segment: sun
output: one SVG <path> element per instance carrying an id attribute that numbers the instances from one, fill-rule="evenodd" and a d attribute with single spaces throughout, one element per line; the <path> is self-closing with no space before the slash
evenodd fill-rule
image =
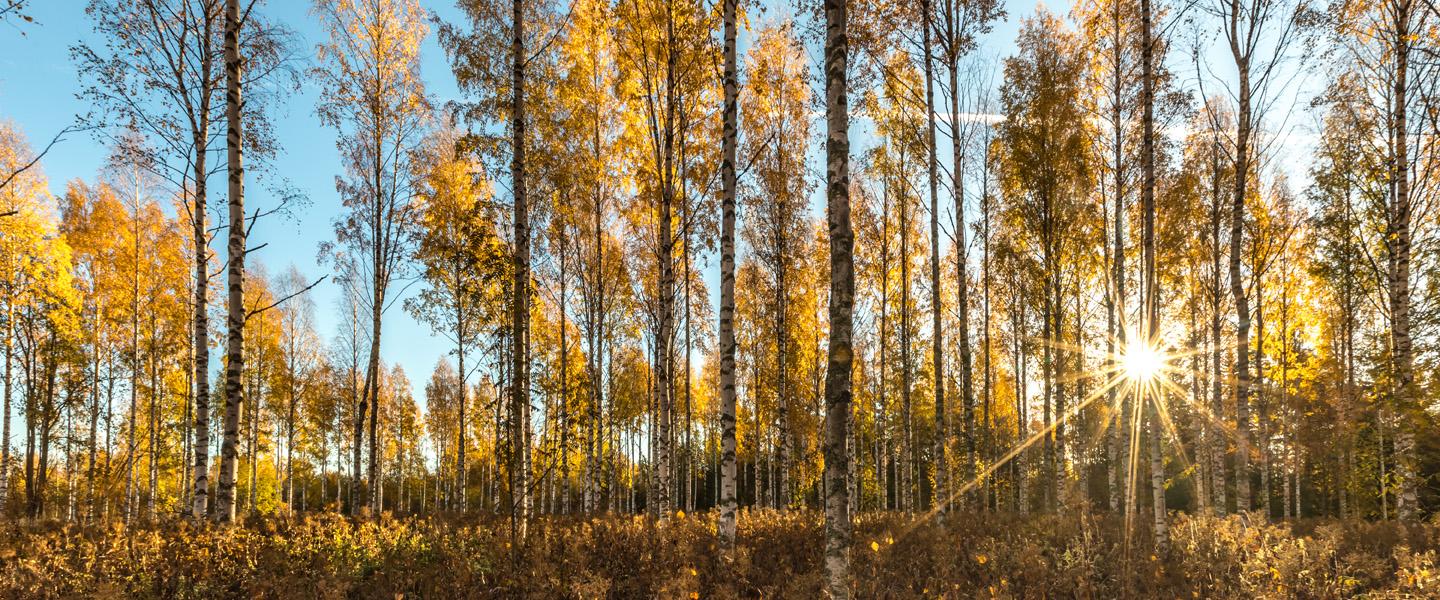
<path id="1" fill-rule="evenodd" d="M 1122 367 L 1125 378 L 1134 383 L 1147 383 L 1157 378 L 1165 367 L 1165 357 L 1158 349 L 1147 343 L 1137 342 L 1129 345 L 1122 361 Z"/>

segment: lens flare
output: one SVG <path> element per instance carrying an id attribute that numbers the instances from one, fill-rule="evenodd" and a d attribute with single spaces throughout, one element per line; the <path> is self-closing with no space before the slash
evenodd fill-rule
<path id="1" fill-rule="evenodd" d="M 1150 382 L 1159 376 L 1165 366 L 1165 357 L 1155 348 L 1149 344 L 1143 343 L 1135 343 L 1130 345 L 1122 360 L 1122 367 L 1125 377 L 1133 383 L 1142 384 Z"/>

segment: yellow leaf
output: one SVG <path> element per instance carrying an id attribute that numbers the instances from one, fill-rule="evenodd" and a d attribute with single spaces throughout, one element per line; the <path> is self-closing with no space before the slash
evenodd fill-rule
<path id="1" fill-rule="evenodd" d="M 870 544 L 872 551 L 877 552 L 879 551 L 879 545 L 876 541 L 872 541 Z"/>
<path id="2" fill-rule="evenodd" d="M 975 559 L 979 564 L 983 565 L 988 562 L 988 557 L 983 554 L 977 554 Z"/>

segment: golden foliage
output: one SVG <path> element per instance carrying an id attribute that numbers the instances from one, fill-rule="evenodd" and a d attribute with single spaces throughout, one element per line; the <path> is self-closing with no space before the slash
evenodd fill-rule
<path id="1" fill-rule="evenodd" d="M 253 597 L 276 598 L 515 597 L 809 598 L 819 594 L 822 529 L 818 512 L 742 512 L 736 553 L 728 559 L 720 555 L 713 512 L 660 523 L 637 517 L 602 517 L 587 521 L 556 519 L 537 522 L 526 545 L 514 550 L 505 521 L 455 522 L 422 518 L 355 521 L 327 514 L 295 521 L 255 520 L 241 527 L 223 529 L 178 522 L 151 528 L 9 524 L 0 531 L 0 591 L 15 597 Z M 855 540 L 871 551 L 853 553 L 853 585 L 858 597 L 1085 597 L 1246 598 L 1427 597 L 1440 586 L 1437 526 L 1340 522 L 1255 525 L 1241 517 L 1178 517 L 1173 530 L 1173 549 L 1159 554 L 1133 544 L 1127 552 L 1118 522 L 1083 514 L 1027 518 L 999 515 L 951 520 L 951 526 L 917 525 L 895 514 L 870 514 L 858 520 Z"/>

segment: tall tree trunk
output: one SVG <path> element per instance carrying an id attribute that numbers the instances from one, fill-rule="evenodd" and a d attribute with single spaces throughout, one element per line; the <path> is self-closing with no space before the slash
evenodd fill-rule
<path id="1" fill-rule="evenodd" d="M 604 323 L 606 316 L 604 301 L 605 277 L 604 272 L 603 200 L 597 178 L 594 194 L 593 228 L 595 255 L 595 266 L 592 274 L 590 312 L 587 335 L 589 346 L 588 356 L 591 397 L 588 444 L 585 512 L 598 511 L 600 505 L 603 473 L 602 456 L 605 447 L 604 428 L 602 414 L 605 394 L 603 377 Z M 592 116 L 595 120 L 592 132 L 592 141 L 595 160 L 599 161 L 601 153 L 599 109 L 597 105 Z M 593 77 L 599 79 L 598 70 Z"/>
<path id="2" fill-rule="evenodd" d="M 688 197 L 682 193 L 682 204 L 687 224 L 682 230 L 683 247 L 682 245 L 685 334 L 683 353 L 684 359 L 684 380 L 685 416 L 684 451 L 683 455 L 685 482 L 683 486 L 686 511 L 694 512 L 695 493 L 694 456 L 692 443 L 693 417 L 692 364 L 691 356 L 693 331 L 691 297 L 691 241 L 689 235 L 690 208 Z"/>
<path id="3" fill-rule="evenodd" d="M 878 331 L 879 343 L 878 378 L 879 385 L 878 398 L 873 417 L 876 437 L 876 477 L 882 496 L 881 507 L 886 510 L 894 510 L 898 502 L 892 500 L 891 486 L 895 482 L 889 466 L 890 449 L 887 443 L 893 441 L 885 425 L 885 416 L 888 410 L 889 344 L 889 283 L 890 261 L 889 245 L 890 221 L 890 193 L 888 183 L 882 177 L 882 203 L 880 248 L 879 253 L 880 278 L 879 317 Z"/>
<path id="4" fill-rule="evenodd" d="M 192 240 L 195 256 L 191 342 L 193 357 L 191 372 L 194 402 L 193 483 L 191 518 L 198 521 L 206 516 L 209 509 L 209 487 L 210 403 L 207 293 L 209 288 L 208 269 L 209 247 L 206 229 L 208 152 L 195 152 L 193 177 Z M 202 94 L 199 127 L 192 143 L 196 147 L 203 147 L 209 131 L 209 112 L 210 94 Z M 202 72 L 210 73 L 211 53 L 207 52 L 202 55 Z"/>
<path id="5" fill-rule="evenodd" d="M 966 449 L 966 460 L 962 477 L 968 478 L 974 475 L 976 464 L 977 437 L 974 415 L 974 389 L 972 368 L 973 352 L 970 335 L 968 246 L 966 240 L 964 209 L 965 200 L 964 174 L 967 139 L 965 129 L 961 124 L 959 74 L 961 60 L 953 14 L 950 19 L 948 69 L 950 92 L 950 118 L 952 133 L 952 190 L 954 198 L 955 224 L 957 307 L 958 315 L 959 375 Z M 941 313 L 937 302 L 936 318 Z M 941 346 L 937 335 L 936 348 Z"/>
<path id="6" fill-rule="evenodd" d="M 57 367 L 56 343 L 53 339 L 45 343 L 49 348 L 49 356 L 47 360 L 45 388 L 37 416 L 39 422 L 38 433 L 40 437 L 38 463 L 35 472 L 33 487 L 27 487 L 29 498 L 29 515 L 32 519 L 44 517 L 47 492 L 49 465 L 49 455 L 55 422 L 55 403 Z"/>
<path id="7" fill-rule="evenodd" d="M 1235 438 L 1236 450 L 1234 470 L 1236 481 L 1237 511 L 1250 511 L 1254 507 L 1251 485 L 1249 430 L 1250 425 L 1249 400 L 1250 389 L 1249 340 L 1251 317 L 1241 271 L 1245 206 L 1250 170 L 1250 142 L 1252 122 L 1250 56 L 1242 46 L 1237 32 L 1243 9 L 1240 0 L 1231 0 L 1228 17 L 1229 41 L 1239 78 L 1237 120 L 1235 143 L 1232 206 L 1230 228 L 1229 282 L 1237 313 L 1235 378 L 1236 418 Z"/>
<path id="8" fill-rule="evenodd" d="M 1124 349 L 1126 344 L 1126 316 L 1125 221 L 1127 217 L 1125 195 L 1127 163 L 1125 159 L 1124 80 L 1123 72 L 1125 41 L 1123 30 L 1125 21 L 1122 17 L 1122 2 L 1112 2 L 1112 24 L 1113 80 L 1112 117 L 1114 124 L 1113 155 L 1114 167 L 1114 212 L 1113 235 L 1110 244 L 1112 255 L 1111 275 L 1113 286 L 1109 310 L 1113 321 L 1113 341 L 1108 341 L 1111 357 L 1115 356 L 1114 348 Z M 1108 394 L 1114 422 L 1108 429 L 1111 439 L 1110 450 L 1111 482 L 1111 509 L 1118 510 L 1134 501 L 1125 492 L 1125 472 L 1128 467 L 1127 450 L 1122 438 L 1129 428 L 1125 425 L 1125 410 L 1117 403 L 1113 388 Z"/>
<path id="9" fill-rule="evenodd" d="M 185 393 L 182 398 L 183 405 L 177 427 L 181 436 L 179 458 L 181 469 L 176 481 L 177 497 L 177 516 L 184 518 L 190 515 L 193 507 L 191 496 L 193 481 L 190 458 L 194 454 L 191 447 L 193 430 L 193 396 L 191 392 L 193 388 L 192 374 L 187 370 L 185 377 Z M 98 355 L 95 364 L 94 394 L 92 410 L 92 427 L 98 424 L 99 391 Z M 193 364 L 193 349 L 190 338 L 186 340 L 186 359 L 181 367 L 187 368 Z M 90 453 L 95 454 L 93 430 L 90 442 Z M 90 483 L 92 487 L 91 496 L 93 501 L 93 476 Z"/>
<path id="10" fill-rule="evenodd" d="M 97 305 L 92 313 L 93 321 L 91 363 L 92 384 L 88 435 L 87 439 L 86 496 L 87 503 L 85 521 L 94 522 L 97 516 L 96 487 L 97 447 L 100 406 L 100 334 L 101 328 L 100 317 L 104 300 L 96 297 Z M 9 401 L 5 402 L 6 420 L 3 442 L 5 448 L 4 453 L 8 454 L 9 436 L 8 438 Z M 3 383 L 7 388 L 7 395 L 10 380 L 8 371 L 9 349 L 5 348 L 6 370 Z M 5 501 L 5 483 L 0 483 L 0 507 Z M 4 466 L 0 466 L 0 480 L 7 479 L 8 473 Z M 4 465 L 8 456 L 0 458 L 0 465 Z M 186 481 L 182 477 L 181 486 Z M 188 423 L 188 414 L 187 419 L 181 423 Z M 185 511 L 182 503 L 181 512 Z"/>
<path id="11" fill-rule="evenodd" d="M 1143 112 L 1140 122 L 1141 127 L 1140 156 L 1145 180 L 1140 188 L 1140 210 L 1145 218 L 1142 235 L 1145 248 L 1145 271 L 1142 276 L 1145 287 L 1145 325 L 1142 343 L 1147 345 L 1158 344 L 1161 316 L 1161 294 L 1158 277 L 1155 272 L 1155 35 L 1151 21 L 1151 0 L 1140 0 L 1140 108 Z M 1169 545 L 1169 535 L 1165 525 L 1165 464 L 1161 454 L 1161 404 L 1166 395 L 1165 386 L 1151 384 L 1151 393 L 1156 395 L 1149 400 L 1149 448 L 1151 452 L 1151 495 L 1156 549 L 1163 550 Z M 1157 373 L 1154 377 L 1170 377 L 1164 373 Z M 1164 348 L 1154 348 L 1164 354 Z"/>
<path id="12" fill-rule="evenodd" d="M 36 352 L 33 345 L 28 345 L 24 358 L 24 387 L 26 391 L 23 409 L 25 425 L 25 441 L 24 468 L 25 506 L 28 515 L 34 497 L 35 483 L 34 462 L 37 420 L 35 391 L 36 387 L 35 360 Z M 125 499 L 127 503 L 124 519 L 128 522 L 129 516 L 129 494 L 131 490 L 127 486 Z M 127 461 L 131 459 L 133 453 L 127 452 Z"/>
<path id="13" fill-rule="evenodd" d="M 1293 472 L 1294 463 L 1292 459 L 1295 450 L 1290 436 L 1288 384 L 1289 380 L 1289 339 L 1290 331 L 1288 294 L 1290 294 L 1288 266 L 1281 264 L 1280 325 L 1280 390 L 1281 436 L 1286 449 L 1281 457 L 1282 496 L 1282 515 L 1285 520 L 1290 520 L 1292 516 L 1290 503 L 1292 490 L 1289 473 Z"/>
<path id="14" fill-rule="evenodd" d="M 373 263 L 376 267 L 373 274 L 371 310 L 371 340 L 367 370 L 367 387 L 364 396 L 369 402 L 368 423 L 368 460 L 366 474 L 367 484 L 365 503 L 372 512 L 379 512 L 383 503 L 383 485 L 380 461 L 381 451 L 378 440 L 378 424 L 381 407 L 380 386 L 384 375 L 380 357 L 382 326 L 382 315 L 385 298 L 385 282 L 381 266 L 385 252 L 382 248 L 382 243 L 377 239 L 372 245 Z M 379 232 L 383 226 L 379 222 L 378 210 L 373 230 Z M 381 183 L 377 172 L 376 183 Z M 377 204 L 382 202 L 377 196 Z M 364 410 L 360 416 L 365 417 Z"/>
<path id="15" fill-rule="evenodd" d="M 224 524 L 235 519 L 235 485 L 239 421 L 243 399 L 243 339 L 246 316 L 243 295 L 244 264 L 246 251 L 242 149 L 241 90 L 241 58 L 239 54 L 240 13 L 238 0 L 226 0 L 225 55 L 229 229 L 227 249 L 228 270 L 227 281 L 227 330 L 224 427 L 221 454 L 220 482 L 217 491 L 217 519 Z"/>
<path id="16" fill-rule="evenodd" d="M 155 337 L 155 313 L 151 312 L 150 371 L 150 390 L 147 421 L 148 478 L 147 501 L 147 517 L 153 521 L 156 517 L 156 501 L 159 471 L 158 467 L 159 451 L 158 445 L 159 439 L 157 426 L 159 418 L 157 407 L 161 388 L 159 380 L 157 352 L 154 341 Z"/>
<path id="17" fill-rule="evenodd" d="M 719 536 L 726 553 L 734 550 L 736 530 L 736 396 L 735 281 L 736 171 L 738 109 L 738 70 L 736 50 L 738 0 L 722 0 L 724 40 L 722 163 L 722 223 L 720 243 L 721 261 L 721 293 L 719 313 L 721 460 L 721 468 Z"/>
<path id="18" fill-rule="evenodd" d="M 790 476 L 794 451 L 792 440 L 794 436 L 791 426 L 789 347 L 790 336 L 787 328 L 788 296 L 787 263 L 785 253 L 789 250 L 783 227 L 776 227 L 775 245 L 778 255 L 775 284 L 776 371 L 777 443 L 778 456 L 776 474 L 776 507 L 783 509 L 789 508 L 792 502 L 792 494 Z M 782 145 L 776 143 L 777 153 Z"/>
<path id="19" fill-rule="evenodd" d="M 1412 43 L 1411 22 L 1415 4 L 1409 0 L 1396 0 L 1394 4 L 1394 60 L 1391 99 L 1391 143 L 1393 154 L 1389 165 L 1391 189 L 1390 208 L 1387 222 L 1389 309 L 1391 320 L 1391 343 L 1397 424 L 1395 435 L 1396 515 L 1402 521 L 1413 521 L 1418 515 L 1418 482 L 1415 425 L 1417 408 L 1411 333 L 1410 263 L 1411 255 L 1411 213 L 1408 114 L 1409 57 Z"/>
<path id="20" fill-rule="evenodd" d="M 559 326 L 560 380 L 559 416 L 560 437 L 559 444 L 560 478 L 559 483 L 560 505 L 558 509 L 562 514 L 569 513 L 570 484 L 569 457 L 570 409 L 569 394 L 568 362 L 569 358 L 567 332 L 568 328 L 567 315 L 568 270 L 567 251 L 568 232 L 562 223 L 558 250 L 560 283 L 559 306 L 556 312 Z"/>
<path id="21" fill-rule="evenodd" d="M 1221 275 L 1221 261 L 1222 249 L 1220 240 L 1223 193 L 1222 189 L 1219 140 L 1212 140 L 1211 153 L 1212 191 L 1211 214 L 1211 311 L 1210 315 L 1211 383 L 1211 410 L 1213 417 L 1210 432 L 1211 487 L 1214 495 L 1212 505 L 1218 514 L 1225 514 L 1227 510 L 1225 455 L 1228 442 L 1224 437 L 1225 431 L 1218 423 L 1224 414 L 1224 397 L 1222 381 L 1223 370 L 1221 317 L 1220 312 L 1222 300 Z"/>
<path id="22" fill-rule="evenodd" d="M 140 242 L 142 235 L 140 229 L 140 209 L 141 195 L 140 188 L 137 184 L 133 196 L 134 212 L 131 218 L 133 222 L 132 261 L 133 272 L 131 281 L 129 393 L 125 502 L 124 521 L 129 524 L 137 507 L 137 490 L 135 480 L 136 456 L 137 445 L 135 436 L 138 425 L 138 390 L 140 378 L 139 336 L 140 322 Z"/>
<path id="23" fill-rule="evenodd" d="M 1271 516 L 1271 487 L 1269 453 L 1270 433 L 1270 420 L 1268 399 L 1265 393 L 1266 384 L 1265 373 L 1265 325 L 1264 284 L 1265 268 L 1259 267 L 1264 259 L 1256 247 L 1252 263 L 1253 274 L 1255 285 L 1255 313 L 1256 334 L 1254 357 L 1253 392 L 1256 411 L 1256 440 L 1255 449 L 1258 461 L 1259 488 L 1253 502 L 1254 509 L 1261 512 L 1263 519 L 1269 520 Z M 1251 248 L 1259 246 L 1258 238 Z"/>
<path id="24" fill-rule="evenodd" d="M 1026 336 L 1025 317 L 1027 307 L 1022 303 L 1017 272 L 1011 271 L 1012 306 L 1018 308 L 1012 312 L 1012 370 L 1019 385 L 1014 385 L 1014 398 L 1017 427 L 1015 443 L 1019 444 L 1025 439 L 1030 426 L 1027 402 L 1028 383 L 1027 379 L 1029 355 L 1024 351 L 1023 342 Z M 1015 494 L 1015 511 L 1023 513 L 1029 512 L 1028 485 L 1028 462 L 1026 453 L 1019 453 L 1012 462 L 1012 475 Z"/>
<path id="25" fill-rule="evenodd" d="M 242 413 L 248 436 L 246 440 L 246 460 L 248 468 L 247 497 L 244 514 L 251 515 L 256 513 L 256 507 L 259 456 L 258 444 L 259 430 L 259 414 L 255 411 L 248 411 L 247 415 Z M 263 378 L 260 367 L 263 362 L 263 356 L 256 356 L 255 365 L 251 367 L 251 390 L 258 399 L 264 395 L 260 385 Z"/>
<path id="26" fill-rule="evenodd" d="M 1054 423 L 1051 474 L 1047 481 L 1052 510 L 1058 511 L 1060 507 L 1061 481 L 1068 481 L 1070 474 L 1070 465 L 1066 447 L 1066 415 L 1067 409 L 1066 396 L 1067 382 L 1070 376 L 1067 370 L 1067 351 L 1058 344 L 1052 350 L 1052 384 L 1054 388 Z M 1053 314 L 1053 324 L 1051 334 L 1055 342 L 1064 342 L 1064 319 L 1063 274 L 1057 262 L 1051 286 Z"/>
<path id="27" fill-rule="evenodd" d="M 295 510 L 294 493 L 294 463 L 293 459 L 295 435 L 295 422 L 297 414 L 297 396 L 296 351 L 296 335 L 292 330 L 290 338 L 290 351 L 288 352 L 287 399 L 285 467 L 285 485 L 284 496 L 286 507 L 292 514 Z"/>
<path id="28" fill-rule="evenodd" d="M 1342 359 L 1345 371 L 1342 398 L 1341 425 L 1343 433 L 1338 492 L 1339 516 L 1343 519 L 1350 516 L 1350 494 L 1353 476 L 1356 420 L 1354 416 L 1357 394 L 1355 355 L 1356 312 L 1355 277 L 1352 258 L 1347 257 L 1343 264 L 1342 273 L 1341 307 L 1342 313 Z M 1351 252 L 1355 251 L 1353 200 L 1348 186 L 1344 198 L 1345 249 Z"/>
<path id="29" fill-rule="evenodd" d="M 933 54 L 931 46 L 933 10 L 931 0 L 922 0 L 923 64 L 926 86 L 928 169 L 927 175 L 930 199 L 930 240 L 931 250 L 930 271 L 932 307 L 932 358 L 935 432 L 932 451 L 935 464 L 935 488 L 934 493 L 937 521 L 943 522 L 943 516 L 948 505 L 947 450 L 948 434 L 944 399 L 945 389 L 944 362 L 942 353 L 943 335 L 941 320 L 943 305 L 939 275 L 940 269 L 938 183 L 934 91 Z"/>
<path id="30" fill-rule="evenodd" d="M 1042 431 L 1046 432 L 1042 441 L 1041 474 L 1041 512 L 1053 512 L 1056 508 L 1053 483 L 1056 477 L 1055 461 L 1056 447 L 1056 428 L 1051 428 L 1054 421 L 1054 401 L 1056 394 L 1056 372 L 1057 350 L 1052 342 L 1058 334 L 1055 317 L 1056 309 L 1053 285 L 1058 267 L 1054 259 L 1053 240 L 1054 234 L 1053 225 L 1048 218 L 1042 226 L 1043 258 L 1041 317 L 1041 343 L 1043 347 L 1041 352 L 1042 400 Z M 1047 193 L 1043 212 L 1047 215 L 1053 214 L 1053 206 Z"/>
<path id="31" fill-rule="evenodd" d="M 5 313 L 3 349 L 4 353 L 3 380 L 4 387 L 3 406 L 4 412 L 0 427 L 0 510 L 9 504 L 9 467 L 11 456 L 11 421 L 13 409 L 12 405 L 14 381 L 12 377 L 12 367 L 14 324 L 14 295 L 5 298 Z"/>
<path id="32" fill-rule="evenodd" d="M 1155 94 L 1154 51 L 1155 38 L 1152 28 L 1152 0 L 1140 0 L 1141 9 L 1142 117 L 1142 154 L 1143 182 L 1142 186 L 1143 246 L 1144 327 L 1140 343 L 1151 345 L 1159 344 L 1160 292 L 1156 270 L 1155 227 L 1155 190 L 1156 184 L 1155 161 L 1154 102 Z M 1153 534 L 1155 548 L 1163 551 L 1168 545 L 1168 537 L 1164 488 L 1165 477 L 1162 458 L 1161 415 L 1160 407 L 1167 394 L 1163 385 L 1147 382 L 1150 393 L 1155 395 L 1148 401 L 1149 423 L 1148 431 L 1152 496 Z M 1154 375 L 1158 377 L 1169 377 L 1164 372 Z M 1155 348 L 1155 352 L 1165 352 L 1164 348 Z"/>
<path id="33" fill-rule="evenodd" d="M 913 432 L 912 379 L 913 375 L 910 351 L 910 285 L 909 213 L 910 201 L 906 186 L 902 185 L 898 193 L 899 204 L 900 252 L 900 275 L 901 299 L 899 311 L 900 337 L 902 435 L 901 439 L 899 485 L 897 495 L 900 511 L 914 510 L 914 492 L 918 458 L 918 452 L 914 447 Z M 905 164 L 905 153 L 902 145 L 900 152 L 900 163 Z"/>
<path id="34" fill-rule="evenodd" d="M 74 487 L 75 479 L 74 459 L 75 455 L 73 445 L 75 440 L 74 423 L 75 412 L 79 405 L 73 401 L 75 395 L 72 389 L 71 396 L 72 402 L 67 404 L 65 412 L 65 429 L 63 451 L 66 488 L 66 522 L 74 521 L 76 513 L 76 496 Z"/>
<path id="35" fill-rule="evenodd" d="M 525 73 L 523 0 L 514 0 L 512 6 L 512 86 L 511 90 L 512 150 L 512 192 L 514 196 L 513 224 L 514 246 L 512 315 L 511 396 L 511 482 L 512 504 L 510 508 L 512 536 L 523 540 L 526 536 L 531 506 L 529 450 L 529 373 L 528 369 L 529 339 L 530 229 L 525 167 Z"/>
<path id="36" fill-rule="evenodd" d="M 655 407 L 653 471 L 654 483 L 654 507 L 651 512 L 660 518 L 667 518 L 672 506 L 673 476 L 673 386 L 674 294 L 675 282 L 673 216 L 675 201 L 675 166 L 674 161 L 677 99 L 675 90 L 677 85 L 674 7 L 667 2 L 665 9 L 665 63 L 662 138 L 656 165 L 660 176 L 659 204 L 656 216 L 658 224 L 657 238 L 658 286 L 658 324 L 655 343 L 653 400 Z"/>
<path id="37" fill-rule="evenodd" d="M 456 321 L 461 323 L 457 344 L 457 366 L 459 374 L 456 445 L 457 444 L 455 483 L 456 489 L 453 494 L 454 504 L 462 514 L 468 511 L 468 488 L 469 478 L 466 463 L 467 429 L 469 423 L 466 417 L 468 397 L 467 372 L 465 362 L 465 341 L 470 333 L 465 330 L 464 317 Z M 422 498 L 422 508 L 424 503 Z"/>
<path id="38" fill-rule="evenodd" d="M 990 466 L 990 458 L 995 450 L 994 445 L 995 438 L 991 416 L 992 404 L 995 400 L 993 389 L 995 379 L 994 374 L 992 336 L 992 307 L 991 298 L 992 284 L 991 261 L 991 203 L 988 147 L 983 154 L 981 211 L 983 235 L 982 246 L 982 319 L 983 373 L 982 424 L 983 444 L 981 455 L 985 464 Z M 987 506 L 998 511 L 1000 507 L 995 478 L 986 477 L 984 482 Z M 968 302 L 962 302 L 962 314 L 967 311 Z"/>
<path id="39" fill-rule="evenodd" d="M 846 482 L 849 470 L 845 424 L 852 402 L 852 321 L 854 300 L 853 237 L 851 226 L 849 192 L 849 123 L 847 89 L 847 0 L 823 0 L 826 19 L 826 36 L 824 56 L 827 132 L 827 210 L 830 244 L 830 281 L 829 316 L 830 332 L 825 390 L 825 427 L 824 476 L 827 480 L 825 500 L 826 537 L 824 567 L 827 594 L 832 599 L 850 598 L 849 577 L 850 516 Z"/>
<path id="40" fill-rule="evenodd" d="M 368 359 L 364 380 L 360 390 L 353 428 L 351 483 L 350 501 L 351 505 L 351 513 L 357 515 L 370 506 L 369 492 L 365 485 L 365 480 L 362 476 L 362 455 L 365 448 L 365 427 L 368 412 L 372 411 L 372 382 L 375 376 L 375 370 L 371 365 L 374 361 Z M 372 337 L 371 350 L 367 351 L 372 355 L 378 354 Z"/>

